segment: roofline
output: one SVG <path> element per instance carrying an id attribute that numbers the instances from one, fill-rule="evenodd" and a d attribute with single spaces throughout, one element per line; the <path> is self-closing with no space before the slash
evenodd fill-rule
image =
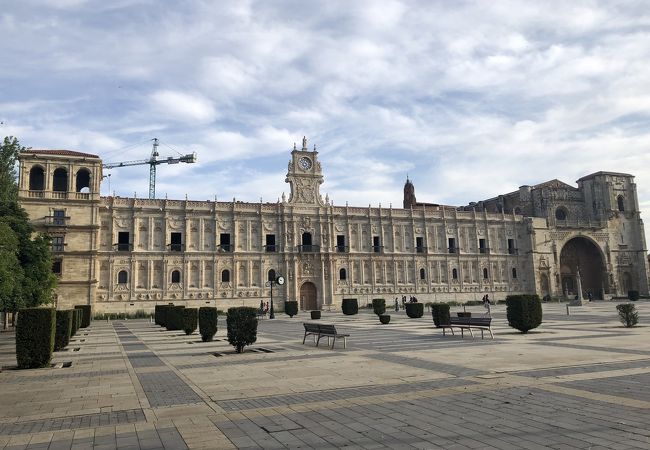
<path id="1" fill-rule="evenodd" d="M 600 171 L 585 176 L 580 178 L 575 182 L 579 182 L 593 178 L 597 176 L 605 175 L 618 176 L 622 176 L 634 178 L 634 175 L 628 174 L 629 173 L 612 172 L 604 171 Z"/>

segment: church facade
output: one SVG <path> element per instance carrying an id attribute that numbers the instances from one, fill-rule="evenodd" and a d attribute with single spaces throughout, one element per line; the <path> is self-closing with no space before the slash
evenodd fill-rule
<path id="1" fill-rule="evenodd" d="M 56 303 L 60 308 L 83 303 L 92 304 L 96 312 L 132 312 L 170 302 L 192 306 L 257 306 L 273 297 L 280 311 L 284 300 L 298 300 L 302 310 L 338 308 L 343 298 L 357 298 L 361 304 L 384 297 L 389 305 L 395 297 L 416 296 L 421 302 L 478 300 L 487 292 L 492 299 L 502 299 L 510 293 L 532 293 L 555 298 L 575 295 L 579 270 L 583 290 L 596 298 L 624 297 L 629 289 L 648 295 L 648 259 L 633 175 L 602 171 L 579 179 L 577 188 L 555 180 L 461 207 L 416 202 L 414 184 L 405 183 L 403 208 L 336 206 L 320 195 L 323 173 L 317 150 L 308 150 L 305 138 L 301 149 L 294 146 L 285 179 L 290 185 L 290 196 L 275 203 L 222 202 L 101 197 L 102 161 L 97 155 L 61 150 L 25 150 L 20 156 L 19 197 L 36 229 L 50 234 L 55 260 L 53 269 L 59 278 Z M 285 286 L 269 285 L 280 274 L 286 278 Z"/>

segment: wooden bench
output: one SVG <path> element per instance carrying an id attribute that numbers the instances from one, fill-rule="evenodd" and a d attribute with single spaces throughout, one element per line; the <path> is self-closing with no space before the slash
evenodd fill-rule
<path id="1" fill-rule="evenodd" d="M 311 323 L 303 323 L 305 331 L 303 342 L 304 345 L 307 336 L 310 335 L 314 336 L 314 340 L 317 347 L 321 338 L 326 337 L 328 341 L 328 345 L 329 347 L 330 338 L 332 338 L 332 343 L 330 348 L 333 349 L 337 338 L 343 338 L 345 349 L 347 346 L 346 338 L 350 335 L 337 332 L 335 326 L 331 324 Z"/>
<path id="2" fill-rule="evenodd" d="M 474 337 L 472 329 L 479 329 L 481 332 L 481 338 L 484 339 L 484 330 L 488 330 L 493 340 L 494 337 L 491 328 L 492 317 L 450 317 L 450 323 L 446 325 L 441 325 L 438 327 L 443 329 L 443 337 L 445 334 L 445 329 L 447 328 L 451 329 L 453 335 L 455 335 L 454 328 L 459 328 L 461 331 L 461 336 L 464 337 L 464 331 L 465 329 L 469 330 L 471 336 Z"/>

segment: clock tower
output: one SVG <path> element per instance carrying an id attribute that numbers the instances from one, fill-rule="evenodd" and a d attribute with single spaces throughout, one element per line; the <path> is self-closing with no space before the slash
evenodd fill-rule
<path id="1" fill-rule="evenodd" d="M 294 148 L 291 154 L 292 158 L 288 165 L 288 173 L 285 181 L 289 183 L 291 187 L 289 202 L 291 204 L 300 204 L 324 206 L 324 202 L 320 194 L 319 188 L 323 181 L 321 165 L 318 161 L 318 153 L 314 147 L 314 151 L 309 151 L 307 147 L 307 139 L 303 136 L 302 149 L 298 150 L 294 143 Z"/>

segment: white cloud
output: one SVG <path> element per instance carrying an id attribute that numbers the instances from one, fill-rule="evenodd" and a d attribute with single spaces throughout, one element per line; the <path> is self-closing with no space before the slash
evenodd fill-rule
<path id="1" fill-rule="evenodd" d="M 214 121 L 217 117 L 217 113 L 214 106 L 211 101 L 201 95 L 191 94 L 176 91 L 166 90 L 161 90 L 153 93 L 150 97 L 151 101 L 152 115 L 187 123 L 209 123 Z"/>

